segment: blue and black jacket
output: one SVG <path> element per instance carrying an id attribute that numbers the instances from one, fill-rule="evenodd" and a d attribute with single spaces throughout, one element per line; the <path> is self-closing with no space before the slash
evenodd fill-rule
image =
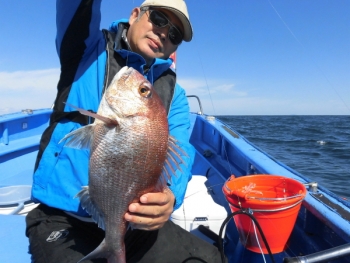
<path id="1" fill-rule="evenodd" d="M 64 147 L 64 143 L 58 143 L 66 134 L 91 122 L 87 117 L 81 115 L 72 108 L 62 102 L 67 102 L 78 107 L 96 112 L 104 91 L 115 74 L 124 65 L 135 68 L 151 82 L 160 96 L 168 112 L 169 131 L 179 142 L 188 155 L 183 157 L 185 164 L 181 164 L 182 172 L 178 170 L 172 178 L 170 187 L 176 198 L 175 210 L 182 204 L 188 181 L 191 177 L 191 169 L 194 157 L 194 151 L 189 142 L 189 108 L 185 92 L 176 82 L 176 74 L 169 68 L 172 60 L 155 59 L 146 74 L 143 69 L 146 64 L 145 60 L 139 55 L 128 50 L 122 38 L 123 30 L 128 28 L 128 20 L 121 20 L 112 23 L 109 30 L 100 30 L 100 10 L 101 0 L 57 0 L 57 29 L 56 46 L 61 66 L 61 73 L 57 88 L 57 95 L 49 126 L 42 136 L 33 179 L 32 197 L 35 201 L 82 216 L 88 215 L 82 209 L 78 198 L 74 198 L 84 185 L 88 185 L 88 173 L 89 151 Z"/>

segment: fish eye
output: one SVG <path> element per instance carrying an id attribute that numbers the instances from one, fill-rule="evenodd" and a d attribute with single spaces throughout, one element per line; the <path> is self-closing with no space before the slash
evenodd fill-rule
<path id="1" fill-rule="evenodd" d="M 150 88 L 151 87 L 149 87 L 143 83 L 143 85 L 142 83 L 139 87 L 139 94 L 143 97 L 147 98 L 151 96 L 152 92 Z"/>

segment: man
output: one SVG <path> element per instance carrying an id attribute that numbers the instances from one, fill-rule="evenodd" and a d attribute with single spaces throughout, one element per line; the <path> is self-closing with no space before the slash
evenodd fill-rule
<path id="1" fill-rule="evenodd" d="M 192 30 L 185 2 L 181 0 L 147 0 L 139 7 L 132 10 L 129 20 L 120 20 L 112 23 L 108 31 L 99 29 L 101 0 L 57 0 L 57 30 L 56 45 L 61 65 L 61 73 L 58 85 L 58 91 L 48 129 L 43 133 L 34 173 L 32 198 L 41 204 L 27 216 L 27 228 L 26 233 L 30 241 L 30 250 L 34 262 L 76 262 L 96 248 L 104 238 L 104 234 L 81 207 L 78 198 L 74 198 L 84 185 L 88 185 L 88 168 L 89 152 L 68 148 L 58 143 L 67 133 L 91 122 L 87 117 L 80 114 L 62 102 L 96 112 L 104 91 L 116 73 L 125 65 L 135 68 L 151 82 L 161 98 L 168 113 L 169 131 L 180 143 L 183 149 L 189 157 L 183 156 L 185 164 L 181 164 L 182 172 L 177 171 L 168 188 L 159 193 L 149 193 L 142 196 L 138 202 L 131 204 L 125 218 L 135 230 L 127 232 L 125 238 L 127 262 L 144 262 L 154 263 L 161 262 L 219 262 L 219 256 L 216 248 L 194 237 L 168 220 L 172 212 L 182 204 L 194 157 L 194 151 L 189 143 L 188 132 L 189 126 L 188 105 L 184 90 L 176 82 L 176 74 L 169 68 L 172 62 L 169 57 L 178 47 L 183 40 L 189 42 L 192 38 Z M 106 262 L 105 258 L 89 262 Z M 190 259 L 197 257 L 199 261 Z"/>

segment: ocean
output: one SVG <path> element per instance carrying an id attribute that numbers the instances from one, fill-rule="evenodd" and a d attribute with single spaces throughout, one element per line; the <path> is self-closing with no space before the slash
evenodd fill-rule
<path id="1" fill-rule="evenodd" d="M 350 201 L 350 116 L 301 116 L 216 116 L 223 121 L 259 148 L 280 161 L 322 186 L 326 187 L 334 193 L 341 197 Z"/>

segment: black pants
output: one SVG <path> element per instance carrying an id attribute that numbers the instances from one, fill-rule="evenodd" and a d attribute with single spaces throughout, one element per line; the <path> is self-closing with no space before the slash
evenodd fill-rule
<path id="1" fill-rule="evenodd" d="M 44 205 L 39 205 L 36 209 L 32 210 L 27 216 L 26 221 L 27 225 L 26 234 L 29 239 L 30 245 L 30 251 L 32 255 L 32 262 L 39 263 L 75 263 L 95 249 L 101 243 L 104 238 L 104 231 L 98 228 L 96 224 L 84 222 L 68 215 L 60 210 L 48 207 Z M 126 256 L 127 263 L 195 263 L 221 263 L 220 255 L 216 247 L 196 237 L 169 220 L 161 229 L 155 231 L 129 230 L 125 236 Z M 96 259 L 83 262 L 106 263 L 107 259 Z"/>

